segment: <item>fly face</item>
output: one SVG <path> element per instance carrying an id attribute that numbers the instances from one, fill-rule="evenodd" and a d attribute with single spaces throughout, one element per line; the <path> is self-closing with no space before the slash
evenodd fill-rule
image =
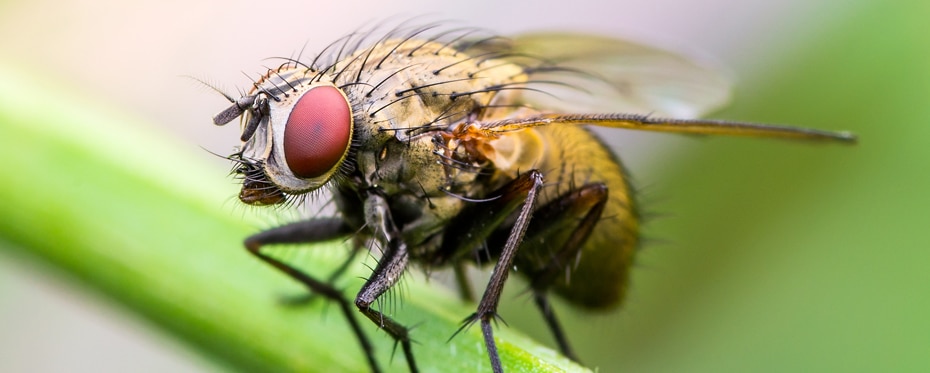
<path id="1" fill-rule="evenodd" d="M 328 182 L 344 163 L 350 147 L 354 125 L 351 108 L 346 96 L 339 88 L 327 83 L 308 83 L 301 79 L 286 80 L 282 75 L 268 76 L 264 82 L 257 84 L 256 93 L 238 101 L 229 110 L 243 110 L 243 144 L 239 152 L 230 157 L 241 164 L 236 171 L 244 177 L 243 190 L 239 197 L 245 203 L 262 205 L 282 202 L 284 193 L 300 194 L 315 190 Z M 244 111 L 239 105 L 244 101 L 253 103 Z M 279 84 L 285 84 L 286 89 L 280 88 Z"/>
<path id="2" fill-rule="evenodd" d="M 467 317 L 462 327 L 480 322 L 492 369 L 503 371 L 491 330 L 503 286 L 515 266 L 531 285 L 533 296 L 564 354 L 577 361 L 547 301 L 552 292 L 576 306 L 599 311 L 618 307 L 623 300 L 639 238 L 637 205 L 620 161 L 584 125 L 696 134 L 719 134 L 853 143 L 856 137 L 848 133 L 738 122 L 663 118 L 658 115 L 678 115 L 689 118 L 720 106 L 727 98 L 727 82 L 701 63 L 653 48 L 611 38 L 565 34 L 531 34 L 508 39 L 473 36 L 470 31 L 452 31 L 425 36 L 436 25 L 409 29 L 399 28 L 363 47 L 366 37 L 341 39 L 328 61 L 325 52 L 307 63 L 292 59 L 261 77 L 247 96 L 229 101 L 233 104 L 213 119 L 220 126 L 242 116 L 242 146 L 232 157 L 243 180 L 242 202 L 268 206 L 328 185 L 341 216 L 300 221 L 250 236 L 245 243 L 249 252 L 304 284 L 308 289 L 340 304 L 374 371 L 379 370 L 366 335 L 360 331 L 350 302 L 334 287 L 261 252 L 263 245 L 327 240 L 356 234 L 380 242 L 383 254 L 355 298 L 354 306 L 401 345 L 410 370 L 417 371 L 408 328 L 371 306 L 402 277 L 411 262 L 426 267 L 452 267 L 460 273 L 463 266 L 477 262 L 496 263 L 475 313 Z M 471 300 L 468 284 L 462 284 L 462 297 Z"/>

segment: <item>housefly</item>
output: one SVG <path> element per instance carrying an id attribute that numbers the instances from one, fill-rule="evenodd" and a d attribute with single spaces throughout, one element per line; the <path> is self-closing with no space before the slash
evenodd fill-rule
<path id="1" fill-rule="evenodd" d="M 400 26 L 386 33 L 354 33 L 337 41 L 313 58 L 289 58 L 254 81 L 251 89 L 239 98 L 227 97 L 232 104 L 213 119 L 220 126 L 241 117 L 241 146 L 228 158 L 237 164 L 234 172 L 243 180 L 239 199 L 250 206 L 295 203 L 314 191 L 328 190 L 338 211 L 337 217 L 305 219 L 256 234 L 244 240 L 247 251 L 306 286 L 310 291 L 337 303 L 352 327 L 373 371 L 380 371 L 369 340 L 361 330 L 354 307 L 400 344 L 410 370 L 417 371 L 408 328 L 372 305 L 401 278 L 412 263 L 428 269 L 451 268 L 464 283 L 463 269 L 470 265 L 494 262 L 494 269 L 473 314 L 466 317 L 461 328 L 480 323 L 492 370 L 503 371 L 491 329 L 504 285 L 514 267 L 528 280 L 533 297 L 564 355 L 578 361 L 548 301 L 551 293 L 578 307 L 594 310 L 617 309 L 625 296 L 640 229 L 636 203 L 628 178 L 616 156 L 586 127 L 593 126 L 693 134 L 715 134 L 853 143 L 854 134 L 739 122 L 691 119 L 727 101 L 727 81 L 702 63 L 655 48 L 626 41 L 589 35 L 540 33 L 503 38 L 468 29 L 440 30 L 437 24 L 418 27 Z M 352 303 L 332 285 L 261 251 L 265 245 L 320 241 L 352 236 L 357 247 L 373 241 L 383 252 Z M 463 298 L 472 299 L 467 283 L 460 286 Z"/>

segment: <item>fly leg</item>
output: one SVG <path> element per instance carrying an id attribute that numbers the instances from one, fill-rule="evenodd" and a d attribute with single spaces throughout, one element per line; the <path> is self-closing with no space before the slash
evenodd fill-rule
<path id="1" fill-rule="evenodd" d="M 392 219 L 386 200 L 380 194 L 368 194 L 364 204 L 366 220 L 375 231 L 377 236 L 382 237 L 386 248 L 373 272 L 356 296 L 355 304 L 359 311 L 380 328 L 389 334 L 401 346 L 411 372 L 418 372 L 412 352 L 409 329 L 377 310 L 370 307 L 380 296 L 393 287 L 403 274 L 409 261 L 408 249 Z"/>
<path id="2" fill-rule="evenodd" d="M 513 267 L 514 259 L 529 224 L 537 196 L 543 184 L 543 175 L 536 170 L 532 170 L 507 185 L 502 189 L 506 192 L 499 197 L 505 201 L 516 201 L 523 204 L 501 252 L 490 279 L 476 311 L 464 320 L 462 329 L 480 320 L 483 335 L 493 371 L 497 373 L 504 372 L 495 344 L 491 322 L 498 320 L 497 310 L 504 285 Z M 500 219 L 492 228 L 496 228 L 499 224 L 508 214 L 502 216 L 492 211 L 487 211 L 491 215 Z M 475 225 L 481 228 L 481 222 Z M 487 238 L 487 233 L 481 239 Z"/>
<path id="3" fill-rule="evenodd" d="M 348 301 L 340 291 L 327 282 L 322 282 L 287 264 L 260 251 L 262 247 L 270 244 L 301 243 L 322 241 L 348 235 L 353 231 L 340 219 L 318 219 L 293 223 L 261 232 L 247 238 L 244 243 L 249 252 L 265 262 L 305 285 L 313 292 L 323 296 L 337 303 L 348 321 L 359 341 L 373 372 L 381 372 L 374 358 L 373 348 L 367 337 L 363 332 Z"/>
<path id="4" fill-rule="evenodd" d="M 351 264 L 355 261 L 357 254 L 360 250 L 361 245 L 357 243 L 352 246 L 353 248 L 344 261 L 330 275 L 325 282 L 331 284 L 343 275 L 347 271 Z M 320 295 L 313 292 L 309 293 L 286 297 L 282 300 L 286 305 L 293 306 L 300 306 L 314 301 Z"/>
<path id="5" fill-rule="evenodd" d="M 608 190 L 605 184 L 591 182 L 562 195 L 539 209 L 533 214 L 533 222 L 528 229 L 524 243 L 525 252 L 540 252 L 540 248 L 553 244 L 558 245 L 556 251 L 549 251 L 548 257 L 542 258 L 525 255 L 518 258 L 518 265 L 530 279 L 535 301 L 563 354 L 576 362 L 580 361 L 573 351 L 549 302 L 547 294 L 550 287 L 563 277 L 568 281 L 572 265 L 579 257 L 582 248 L 601 216 L 607 201 Z"/>

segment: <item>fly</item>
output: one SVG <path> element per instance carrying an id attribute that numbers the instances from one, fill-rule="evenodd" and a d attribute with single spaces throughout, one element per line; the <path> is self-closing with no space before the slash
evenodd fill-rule
<path id="1" fill-rule="evenodd" d="M 292 58 L 257 79 L 248 93 L 237 99 L 227 96 L 232 105 L 213 119 L 219 126 L 241 117 L 243 145 L 229 159 L 237 164 L 235 172 L 242 179 L 241 202 L 253 205 L 296 203 L 306 194 L 325 189 L 331 193 L 339 216 L 303 220 L 255 234 L 244 241 L 250 253 L 305 285 L 310 291 L 338 303 L 362 347 L 373 372 L 379 370 L 370 342 L 361 330 L 353 306 L 400 344 L 410 370 L 417 371 L 408 328 L 371 306 L 400 279 L 412 263 L 427 268 L 453 268 L 463 299 L 474 299 L 462 271 L 470 264 L 496 263 L 474 313 L 465 318 L 461 328 L 480 323 L 492 370 L 503 372 L 492 331 L 503 286 L 514 267 L 529 281 L 534 299 L 564 355 L 578 361 L 548 301 L 552 293 L 576 306 L 593 310 L 613 310 L 623 302 L 639 237 L 639 217 L 631 186 L 618 158 L 585 126 L 594 126 L 694 134 L 714 134 L 855 143 L 854 134 L 740 122 L 691 119 L 726 102 L 728 83 L 699 63 L 659 49 L 620 40 L 589 35 L 542 33 L 505 38 L 476 36 L 475 30 L 436 32 L 433 26 L 399 27 L 374 40 L 373 33 L 350 35 L 332 44 L 310 62 Z M 329 240 L 354 235 L 356 247 L 372 240 L 384 251 L 353 303 L 334 287 L 262 252 L 265 245 Z"/>

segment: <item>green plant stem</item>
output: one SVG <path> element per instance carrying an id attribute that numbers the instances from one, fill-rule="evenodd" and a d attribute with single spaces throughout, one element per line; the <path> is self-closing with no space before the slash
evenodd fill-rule
<path id="1" fill-rule="evenodd" d="M 100 109 L 99 105 L 62 92 L 62 88 L 0 66 L 0 156 L 4 161 L 4 176 L 0 186 L 0 237 L 1 247 L 18 248 L 65 271 L 76 279 L 217 359 L 244 371 L 367 371 L 363 354 L 338 308 L 319 301 L 298 307 L 282 305 L 280 297 L 304 294 L 303 288 L 249 256 L 241 247 L 241 238 L 273 223 L 257 221 L 254 215 L 230 207 L 235 190 L 224 170 L 208 164 L 209 155 L 155 131 L 143 123 Z M 428 284 L 413 271 L 405 278 L 402 302 L 384 306 L 406 325 L 414 325 L 415 353 L 422 371 L 475 371 L 490 370 L 478 328 L 472 328 L 446 342 L 474 306 L 462 304 L 438 284 Z M 504 363 L 509 372 L 583 371 L 577 366 L 503 326 L 496 334 Z M 318 276 L 327 276 L 348 251 L 343 243 L 335 242 L 294 251 L 288 257 Z M 366 332 L 375 343 L 377 359 L 388 372 L 407 369 L 401 353 L 391 359 L 392 340 L 366 323 Z M 356 271 L 339 282 L 350 298 L 366 271 L 359 256 Z M 210 121 L 206 111 L 204 125 Z"/>

